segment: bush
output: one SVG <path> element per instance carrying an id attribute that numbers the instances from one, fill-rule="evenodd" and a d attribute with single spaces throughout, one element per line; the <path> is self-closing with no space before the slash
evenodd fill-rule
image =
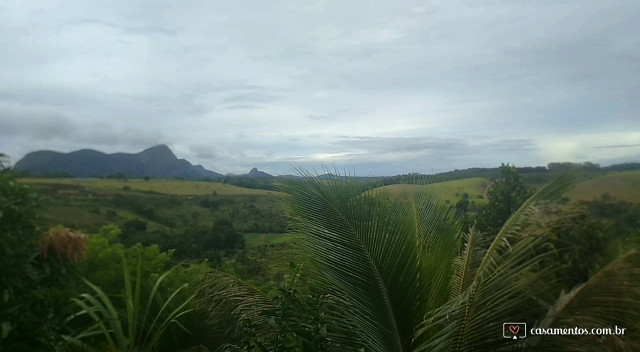
<path id="1" fill-rule="evenodd" d="M 63 284 L 68 278 L 66 273 L 72 268 L 71 261 L 77 261 L 83 257 L 83 239 L 81 235 L 60 227 L 42 235 L 40 219 L 40 198 L 27 186 L 20 184 L 7 172 L 0 172 L 0 282 L 0 293 L 3 297 L 0 301 L 0 346 L 3 351 L 27 351 L 52 349 L 59 339 L 61 323 L 57 318 L 67 301 L 67 296 L 62 288 Z"/>

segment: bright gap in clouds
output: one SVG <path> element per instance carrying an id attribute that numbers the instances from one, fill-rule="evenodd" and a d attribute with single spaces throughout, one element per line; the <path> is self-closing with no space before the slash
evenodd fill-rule
<path id="1" fill-rule="evenodd" d="M 41 149 L 68 151 L 91 148 L 107 152 L 136 152 L 161 142 L 170 146 L 179 156 L 221 173 L 245 173 L 254 166 L 274 174 L 293 173 L 292 165 L 318 169 L 323 163 L 365 175 L 382 175 L 473 167 L 494 167 L 505 161 L 521 165 L 543 165 L 552 161 L 596 162 L 604 164 L 640 160 L 640 42 L 639 1 L 573 1 L 539 4 L 528 2 L 487 3 L 464 1 L 431 2 L 413 1 L 325 1 L 303 2 L 276 0 L 272 1 L 162 2 L 96 1 L 82 3 L 35 1 L 0 4 L 0 41 L 5 49 L 0 57 L 0 151 L 10 154 L 14 162 L 28 152 Z"/>

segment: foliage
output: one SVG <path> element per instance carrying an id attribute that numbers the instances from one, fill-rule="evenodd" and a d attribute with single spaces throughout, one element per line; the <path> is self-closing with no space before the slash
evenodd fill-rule
<path id="1" fill-rule="evenodd" d="M 567 197 L 574 201 L 589 201 L 596 200 L 606 194 L 613 196 L 617 199 L 633 203 L 640 203 L 640 171 L 635 171 L 629 171 L 610 173 L 606 175 L 585 181 L 578 184 L 572 191 L 567 194 Z"/>
<path id="2" fill-rule="evenodd" d="M 411 343 L 413 332 L 426 313 L 417 307 L 437 306 L 445 302 L 447 297 L 438 288 L 446 284 L 451 274 L 450 268 L 436 263 L 446 262 L 457 246 L 458 226 L 452 219 L 454 215 L 447 207 L 440 207 L 431 199 L 420 204 L 413 196 L 402 205 L 399 198 L 371 202 L 370 198 L 360 196 L 363 187 L 346 179 L 337 178 L 320 181 L 307 174 L 305 182 L 285 184 L 283 189 L 291 195 L 288 207 L 295 222 L 293 229 L 307 235 L 305 249 L 311 253 L 311 260 L 318 272 L 318 280 L 330 295 L 341 298 L 341 309 L 356 326 L 368 328 L 343 332 L 348 336 L 356 333 L 366 349 L 391 351 L 401 349 Z M 428 257 L 419 255 L 427 242 L 442 249 Z M 441 221 L 437 224 L 430 215 L 437 215 Z M 420 234 L 426 234 L 423 238 L 426 242 L 422 243 Z"/>
<path id="3" fill-rule="evenodd" d="M 557 272 L 558 279 L 562 288 L 568 290 L 577 285 L 586 281 L 618 256 L 631 248 L 640 248 L 640 205 L 616 200 L 606 195 L 597 200 L 586 202 L 580 202 L 564 210 L 552 221 L 548 224 L 555 237 L 553 244 L 559 260 L 565 269 Z"/>
<path id="4" fill-rule="evenodd" d="M 145 246 L 158 245 L 162 251 L 175 250 L 174 260 L 187 260 L 195 262 L 207 259 L 216 266 L 224 261 L 224 256 L 232 258 L 234 254 L 228 253 L 242 248 L 242 233 L 281 233 L 286 231 L 287 219 L 274 196 L 242 195 L 222 195 L 182 196 L 136 192 L 137 191 L 109 193 L 100 190 L 103 183 L 114 182 L 110 180 L 93 180 L 94 187 L 85 186 L 91 182 L 81 181 L 76 185 L 68 180 L 51 180 L 37 185 L 41 192 L 49 196 L 45 204 L 49 216 L 44 219 L 48 226 L 60 223 L 67 227 L 83 229 L 83 232 L 98 232 L 101 227 L 109 223 L 118 224 L 122 230 L 122 234 L 118 236 L 117 241 L 129 247 L 139 243 Z M 195 189 L 199 186 L 199 182 L 190 182 Z M 136 180 L 129 180 L 130 184 Z"/>
<path id="5" fill-rule="evenodd" d="M 92 283 L 109 297 L 120 297 L 127 290 L 123 278 L 123 263 L 143 263 L 140 267 L 133 265 L 127 265 L 130 278 L 137 278 L 139 268 L 143 279 L 140 284 L 141 296 L 141 307 L 145 306 L 156 281 L 169 269 L 170 273 L 163 278 L 162 285 L 158 287 L 150 313 L 155 315 L 163 302 L 179 289 L 178 293 L 172 300 L 174 307 L 188 300 L 196 291 L 198 284 L 210 269 L 207 264 L 180 264 L 172 266 L 172 252 L 162 252 L 157 245 L 145 246 L 138 244 L 128 248 L 119 243 L 119 237 L 123 234 L 117 225 L 106 225 L 98 233 L 87 236 L 87 250 L 86 259 L 77 266 L 79 274 L 91 279 Z M 180 322 L 187 331 L 175 324 L 169 325 L 168 329 L 159 342 L 160 346 L 169 346 L 167 350 L 181 350 L 198 345 L 211 346 L 215 345 L 208 332 L 209 326 L 204 312 L 196 307 L 192 300 L 186 308 L 192 310 L 180 318 Z M 93 324 L 87 316 L 66 322 L 69 329 L 79 331 Z M 121 299 L 110 299 L 120 317 L 126 317 L 126 306 Z M 76 295 L 86 292 L 87 284 L 78 278 L 71 288 Z M 99 341 L 94 338 L 82 339 L 90 346 L 97 346 Z M 77 340 L 66 344 L 81 345 Z M 185 284 L 189 285 L 181 289 Z"/>
<path id="6" fill-rule="evenodd" d="M 144 305 L 141 301 L 143 276 L 142 275 L 142 260 L 138 257 L 135 280 L 131 279 L 130 270 L 123 256 L 123 264 L 124 290 L 123 294 L 126 313 L 122 314 L 117 310 L 116 306 L 102 289 L 85 279 L 85 283 L 91 288 L 94 294 L 84 293 L 72 300 L 81 309 L 67 319 L 71 321 L 88 315 L 94 323 L 76 333 L 69 339 L 80 340 L 98 335 L 104 337 L 104 342 L 114 350 L 121 351 L 154 351 L 163 334 L 170 324 L 180 324 L 178 319 L 190 311 L 187 306 L 194 296 L 190 296 L 179 304 L 175 303 L 180 292 L 188 286 L 186 283 L 174 290 L 166 300 L 159 301 L 160 308 L 154 315 L 151 308 L 156 299 L 161 284 L 170 273 L 170 271 L 164 273 L 156 280 Z"/>
<path id="7" fill-rule="evenodd" d="M 40 246 L 40 254 L 46 259 L 50 250 L 54 252 L 59 262 L 62 263 L 64 258 L 77 264 L 85 257 L 87 248 L 87 243 L 85 235 L 79 232 L 75 232 L 61 226 L 59 226 L 44 232 L 39 240 Z"/>
<path id="8" fill-rule="evenodd" d="M 302 265 L 296 265 L 290 262 L 291 273 L 278 289 L 275 297 L 271 300 L 263 293 L 244 282 L 219 272 L 211 274 L 205 283 L 201 303 L 209 308 L 212 319 L 220 321 L 235 320 L 235 324 L 226 327 L 221 333 L 235 337 L 220 348 L 224 351 L 327 351 L 331 343 L 328 337 L 328 326 L 330 320 L 327 314 L 332 301 L 326 296 L 304 292 L 300 289 L 301 271 Z"/>
<path id="9" fill-rule="evenodd" d="M 207 259 L 213 262 L 219 262 L 221 258 L 217 258 L 220 250 L 232 250 L 245 248 L 244 237 L 236 231 L 232 223 L 227 220 L 220 220 L 215 222 L 213 226 L 209 228 L 195 226 L 185 229 L 183 233 L 172 235 L 168 235 L 163 238 L 156 238 L 156 241 L 162 244 L 164 248 L 175 250 L 175 254 L 180 258 L 184 258 Z"/>
<path id="10" fill-rule="evenodd" d="M 508 164 L 502 164 L 500 168 L 500 175 L 490 186 L 488 193 L 489 203 L 478 212 L 476 219 L 476 228 L 480 231 L 495 234 L 499 231 L 510 216 L 532 195 L 533 191 L 527 186 L 515 167 Z"/>
<path id="11" fill-rule="evenodd" d="M 545 225 L 557 210 L 551 205 L 560 199 L 572 182 L 571 175 L 565 175 L 542 188 L 520 206 L 492 236 L 473 230 L 463 236 L 450 208 L 441 206 L 428 196 L 412 197 L 404 200 L 381 197 L 379 202 L 372 203 L 362 196 L 362 187 L 345 179 L 320 180 L 306 173 L 304 181 L 288 184 L 282 187 L 291 197 L 286 200 L 297 230 L 307 235 L 305 247 L 316 270 L 315 279 L 324 291 L 338 298 L 335 303 L 338 311 L 342 313 L 344 326 L 337 325 L 328 335 L 356 347 L 360 344 L 369 351 L 423 351 L 440 350 L 467 351 L 512 349 L 520 346 L 502 338 L 500 332 L 504 321 L 524 321 L 539 318 L 553 326 L 563 326 L 563 319 L 551 320 L 544 316 L 545 310 L 567 300 L 563 293 L 555 302 L 543 300 L 548 296 L 555 266 L 543 265 L 543 260 L 551 256 L 549 230 Z M 606 274 L 613 269 L 606 267 L 591 277 L 571 302 L 571 311 L 579 318 L 571 323 L 587 327 L 612 326 L 632 326 L 639 317 L 638 281 Z M 638 268 L 627 264 L 624 269 L 612 264 L 628 275 Z M 612 308 L 629 310 L 625 316 L 610 313 Z M 632 252 L 620 260 L 628 264 L 637 255 Z M 565 347 L 584 346 L 583 342 L 572 344 L 567 339 Z M 620 342 L 628 346 L 631 342 L 620 336 Z M 604 287 L 620 287 L 618 291 Z M 597 336 L 589 338 L 593 345 Z M 606 284 L 597 284 L 605 278 Z M 542 338 L 540 344 L 549 342 Z"/>
<path id="12" fill-rule="evenodd" d="M 162 252 L 157 245 L 145 246 L 138 244 L 128 248 L 118 242 L 122 232 L 117 225 L 106 225 L 96 234 L 89 235 L 87 239 L 87 248 L 86 259 L 78 265 L 78 274 L 84 277 L 90 278 L 96 286 L 100 287 L 109 294 L 121 292 L 124 290 L 123 281 L 121 273 L 124 258 L 129 262 L 136 262 L 140 259 L 144 264 L 141 269 L 143 277 L 153 277 L 167 270 L 171 262 L 171 254 Z M 134 268 L 130 268 L 130 275 L 135 275 Z"/>
<path id="13" fill-rule="evenodd" d="M 131 186 L 131 191 L 138 192 L 151 192 L 151 194 L 160 194 L 180 196 L 192 196 L 211 195 L 214 191 L 221 196 L 273 196 L 277 192 L 264 190 L 244 188 L 216 182 L 173 180 L 153 179 L 149 180 L 139 179 L 128 179 L 126 185 Z M 90 188 L 95 192 L 101 191 L 110 193 L 117 192 L 121 192 L 124 183 L 116 179 L 83 179 L 61 178 L 55 179 L 33 178 L 24 178 L 21 182 L 37 184 L 72 185 Z"/>
<path id="14" fill-rule="evenodd" d="M 29 187 L 16 182 L 10 172 L 0 172 L 0 273 L 0 349 L 14 351 L 48 350 L 52 348 L 59 336 L 60 323 L 56 319 L 67 297 L 61 286 L 67 279 L 68 270 L 72 269 L 72 262 L 82 258 L 82 236 L 61 228 L 55 229 L 43 235 L 40 226 L 41 200 Z M 40 240 L 43 246 L 44 254 L 49 246 L 57 243 L 57 250 L 64 251 L 56 258 L 41 256 Z"/>
<path id="15" fill-rule="evenodd" d="M 570 171 L 576 169 L 583 169 L 589 171 L 595 171 L 600 170 L 600 165 L 589 162 L 580 163 L 564 162 L 552 162 L 547 164 L 547 168 L 549 172 L 562 173 Z"/>
<path id="16" fill-rule="evenodd" d="M 0 153 L 0 172 L 3 171 L 8 168 L 9 160 L 8 162 L 8 157 L 6 154 L 2 153 Z M 6 163 L 6 167 L 5 165 Z"/>
<path id="17" fill-rule="evenodd" d="M 532 350 L 638 350 L 639 292 L 639 254 L 631 249 L 640 246 L 640 206 L 607 198 L 563 208 L 555 205 L 571 182 L 569 175 L 543 188 L 528 200 L 516 191 L 522 180 L 510 165 L 504 165 L 509 182 L 496 180 L 489 197 L 500 201 L 492 215 L 508 216 L 491 230 L 461 224 L 460 217 L 474 215 L 476 195 L 462 187 L 466 180 L 446 184 L 451 203 L 442 204 L 424 192 L 425 186 L 411 186 L 418 196 L 404 197 L 375 190 L 363 180 L 305 174 L 303 180 L 288 180 L 280 188 L 289 194 L 283 199 L 297 237 L 267 235 L 274 229 L 284 229 L 287 219 L 276 205 L 274 196 L 214 194 L 215 188 L 197 189 L 206 183 L 191 182 L 190 187 L 204 193 L 200 196 L 169 195 L 140 191 L 139 180 L 128 180 L 131 192 L 97 190 L 83 185 L 54 183 L 44 188 L 56 206 L 68 210 L 68 219 L 77 219 L 89 213 L 92 227 L 112 221 L 123 226 L 109 225 L 88 236 L 60 227 L 43 232 L 38 197 L 8 176 L 0 173 L 0 259 L 3 300 L 0 305 L 0 350 L 50 350 L 60 339 L 65 322 L 59 318 L 69 298 L 76 295 L 89 311 L 66 322 L 77 333 L 92 331 L 97 334 L 66 342 L 67 351 L 97 348 L 127 348 L 156 333 L 151 317 L 162 316 L 156 324 L 158 328 L 170 313 L 187 301 L 178 324 L 168 324 L 155 344 L 163 350 L 207 349 L 212 351 L 226 341 L 226 349 L 247 351 L 398 350 L 454 350 L 458 351 L 527 349 Z M 582 336 L 580 340 L 542 337 L 513 342 L 502 339 L 501 326 L 504 321 L 528 321 L 530 327 L 628 327 L 628 333 L 619 337 Z M 304 276 L 296 265 L 283 282 L 282 274 L 290 257 L 300 261 L 298 247 L 301 242 L 306 254 Z M 207 276 L 203 298 L 197 305 L 192 298 L 198 282 Z M 175 264 L 176 260 L 210 260 L 202 264 Z M 227 273 L 209 274 L 209 264 L 216 264 Z M 263 232 L 250 235 L 245 247 L 242 232 L 248 229 Z M 68 274 L 77 272 L 92 280 L 91 285 Z M 505 199 L 524 202 L 520 207 L 505 207 Z M 94 320 L 88 313 L 114 320 Z M 138 337 L 130 340 L 132 325 Z M 157 186 L 160 181 L 140 181 Z M 56 211 L 50 218 L 60 219 Z M 145 307 L 150 307 L 145 322 Z"/>
<path id="18" fill-rule="evenodd" d="M 588 281 L 577 286 L 567 293 L 563 292 L 549 309 L 546 315 L 538 323 L 535 328 L 588 326 L 594 328 L 610 328 L 614 325 L 628 327 L 625 335 L 585 336 L 556 336 L 546 339 L 536 336 L 525 341 L 524 347 L 544 351 L 637 351 L 640 346 L 636 336 L 629 336 L 637 332 L 637 324 L 640 313 L 637 309 L 640 298 L 639 284 L 637 279 L 640 275 L 639 256 L 637 250 L 632 250 L 620 256 L 590 277 Z"/>

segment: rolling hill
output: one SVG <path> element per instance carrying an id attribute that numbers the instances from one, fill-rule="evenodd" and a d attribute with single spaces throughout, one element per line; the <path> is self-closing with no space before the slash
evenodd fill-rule
<path id="1" fill-rule="evenodd" d="M 466 192 L 471 200 L 475 201 L 479 204 L 483 204 L 487 202 L 483 195 L 487 185 L 491 183 L 489 179 L 478 177 L 464 179 L 432 183 L 426 185 L 404 184 L 396 184 L 380 187 L 379 190 L 382 194 L 387 194 L 395 196 L 404 196 L 413 194 L 425 190 L 442 200 L 454 203 Z"/>
<path id="2" fill-rule="evenodd" d="M 579 200 L 590 201 L 599 198 L 605 194 L 612 196 L 619 200 L 635 203 L 640 203 L 640 171 L 624 171 L 622 172 L 613 172 L 606 175 L 591 179 L 577 184 L 572 190 L 568 192 L 566 196 L 573 201 L 581 201 Z"/>

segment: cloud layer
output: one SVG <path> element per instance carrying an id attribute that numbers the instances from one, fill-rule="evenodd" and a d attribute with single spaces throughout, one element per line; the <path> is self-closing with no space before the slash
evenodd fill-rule
<path id="1" fill-rule="evenodd" d="M 253 165 L 275 174 L 292 172 L 292 166 L 318 167 L 324 163 L 365 175 L 389 175 L 407 172 L 430 172 L 511 162 L 520 165 L 540 165 L 552 161 L 639 161 L 640 153 L 640 4 L 636 1 L 565 1 L 552 3 L 448 1 L 271 1 L 164 2 L 160 1 L 25 2 L 0 4 L 0 41 L 4 49 L 0 61 L 0 149 L 15 161 L 29 151 L 41 149 L 68 151 L 91 147 L 107 152 L 135 152 L 159 143 L 169 144 L 178 156 L 219 172 L 247 172 Z"/>

